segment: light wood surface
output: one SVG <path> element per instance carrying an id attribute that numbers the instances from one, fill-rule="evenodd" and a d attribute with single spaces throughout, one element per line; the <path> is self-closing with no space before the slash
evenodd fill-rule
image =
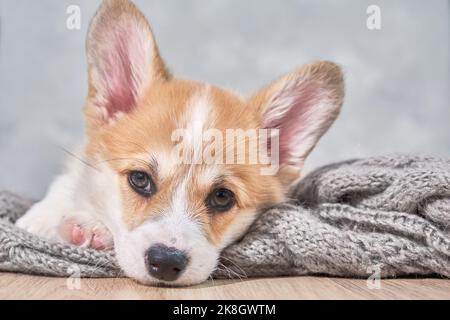
<path id="1" fill-rule="evenodd" d="M 349 279 L 318 277 L 293 277 L 235 280 L 214 280 L 193 287 L 179 288 L 147 287 L 128 279 L 69 279 L 22 275 L 9 273 L 0 273 L 0 299 L 450 299 L 450 280 L 438 279 L 407 279 L 381 280 L 379 289 L 369 288 L 365 279 Z"/>

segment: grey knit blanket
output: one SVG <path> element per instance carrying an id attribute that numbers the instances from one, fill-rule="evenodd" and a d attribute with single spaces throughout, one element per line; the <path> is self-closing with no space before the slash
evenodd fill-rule
<path id="1" fill-rule="evenodd" d="M 242 239 L 225 250 L 215 276 L 219 278 L 227 277 L 238 278 L 247 277 L 318 274 L 351 277 L 367 277 L 375 273 L 383 277 L 421 275 L 450 277 L 450 160 L 427 157 L 398 155 L 347 161 L 322 167 L 309 174 L 293 187 L 289 201 L 265 210 Z M 23 231 L 14 226 L 13 222 L 26 211 L 31 202 L 7 192 L 1 192 L 0 200 L 0 270 L 58 276 L 106 277 L 122 275 L 112 253 L 79 248 L 61 243 L 52 243 Z"/>

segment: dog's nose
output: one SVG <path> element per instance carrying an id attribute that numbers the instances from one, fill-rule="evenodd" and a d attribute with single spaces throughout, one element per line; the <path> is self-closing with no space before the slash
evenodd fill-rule
<path id="1" fill-rule="evenodd" d="M 148 249 L 146 253 L 146 265 L 150 275 L 160 280 L 169 281 L 173 281 L 177 279 L 182 273 L 185 269 L 188 263 L 188 259 L 185 254 L 181 251 L 177 249 L 172 247 L 168 247 L 162 244 L 155 244 Z"/>

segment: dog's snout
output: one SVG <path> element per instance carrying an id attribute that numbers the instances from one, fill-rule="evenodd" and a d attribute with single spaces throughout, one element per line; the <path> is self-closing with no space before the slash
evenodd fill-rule
<path id="1" fill-rule="evenodd" d="M 155 244 L 148 249 L 146 253 L 146 264 L 148 271 L 150 275 L 160 280 L 169 281 L 173 281 L 177 279 L 182 273 L 185 269 L 188 263 L 188 259 L 185 253 L 177 249 L 172 247 L 168 247 L 162 244 Z"/>

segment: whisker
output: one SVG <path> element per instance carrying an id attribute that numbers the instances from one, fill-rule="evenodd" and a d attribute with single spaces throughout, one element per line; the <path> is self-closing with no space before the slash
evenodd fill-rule
<path id="1" fill-rule="evenodd" d="M 244 278 L 239 273 L 235 271 L 223 264 L 224 263 L 219 262 L 218 269 L 218 270 L 222 270 L 227 272 L 228 276 L 229 279 L 233 279 L 237 278 L 241 281 L 243 281 Z M 224 269 L 220 269 L 221 266 Z"/>
<path id="2" fill-rule="evenodd" d="M 215 284 L 215 280 L 212 275 L 212 274 L 208 277 L 208 281 L 209 279 L 211 281 L 213 286 L 217 285 Z"/>
<path id="3" fill-rule="evenodd" d="M 63 151 L 67 154 L 78 160 L 82 163 L 91 168 L 97 171 L 99 171 L 98 168 L 95 167 L 91 164 L 85 160 L 79 157 L 70 151 L 65 148 L 61 146 L 57 146 L 59 149 Z"/>
<path id="4" fill-rule="evenodd" d="M 245 278 L 248 278 L 248 276 L 245 271 L 245 270 L 241 269 L 243 268 L 241 267 L 235 263 L 235 262 L 228 258 L 221 256 L 221 260 L 222 259 L 233 265 L 234 267 L 240 271 Z M 222 265 L 224 265 L 223 262 Z"/>

